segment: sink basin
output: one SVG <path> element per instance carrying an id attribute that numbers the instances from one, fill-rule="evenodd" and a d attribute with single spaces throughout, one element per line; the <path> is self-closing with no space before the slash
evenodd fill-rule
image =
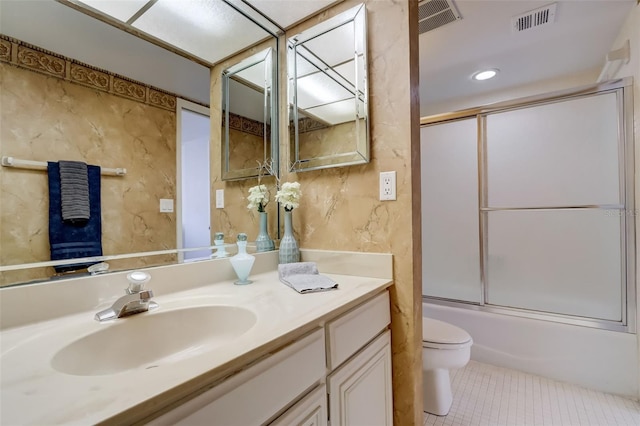
<path id="1" fill-rule="evenodd" d="M 111 323 L 98 325 L 105 328 L 74 341 L 57 352 L 51 360 L 52 367 L 60 372 L 72 375 L 93 376 L 114 374 L 133 369 L 151 369 L 193 357 L 221 346 L 237 338 L 253 327 L 256 322 L 256 315 L 249 310 L 241 307 L 214 305 L 144 313 L 117 320 Z"/>

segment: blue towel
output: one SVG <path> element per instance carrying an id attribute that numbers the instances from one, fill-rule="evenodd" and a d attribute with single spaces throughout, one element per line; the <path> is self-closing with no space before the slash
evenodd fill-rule
<path id="1" fill-rule="evenodd" d="M 63 221 L 62 217 L 61 196 L 61 188 L 59 164 L 55 162 L 48 162 L 49 202 L 49 236 L 51 256 L 51 260 L 57 260 L 96 256 L 102 256 L 101 233 L 101 203 L 100 199 L 101 181 L 101 172 L 99 166 L 87 166 L 89 189 L 90 219 L 84 223 L 72 223 Z M 59 266 L 55 267 L 56 272 L 66 272 L 85 268 L 97 262 Z"/>

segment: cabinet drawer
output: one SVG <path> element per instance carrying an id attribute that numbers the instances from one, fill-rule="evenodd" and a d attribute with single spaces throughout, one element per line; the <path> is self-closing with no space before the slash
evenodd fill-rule
<path id="1" fill-rule="evenodd" d="M 390 316 L 389 293 L 386 291 L 328 324 L 327 328 L 328 338 L 328 366 L 331 371 L 336 368 L 382 331 L 390 322 Z"/>
<path id="2" fill-rule="evenodd" d="M 152 422 L 159 425 L 178 424 L 190 425 L 203 424 L 234 426 L 245 426 L 262 424 L 301 395 L 325 376 L 325 347 L 323 329 L 317 331 L 252 366 L 227 379 L 219 385 L 207 391 Z"/>

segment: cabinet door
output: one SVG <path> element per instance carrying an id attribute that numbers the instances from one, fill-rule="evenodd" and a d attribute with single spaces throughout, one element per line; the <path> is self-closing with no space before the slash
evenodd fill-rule
<path id="1" fill-rule="evenodd" d="M 327 426 L 328 422 L 326 385 L 319 386 L 307 396 L 297 403 L 268 426 Z"/>
<path id="2" fill-rule="evenodd" d="M 365 426 L 392 425 L 392 399 L 390 331 L 387 330 L 366 347 L 353 358 L 329 376 L 328 381 L 329 393 L 330 421 L 332 426 Z"/>

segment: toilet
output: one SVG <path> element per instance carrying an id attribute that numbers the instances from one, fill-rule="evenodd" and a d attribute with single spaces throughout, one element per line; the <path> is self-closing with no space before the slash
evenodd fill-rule
<path id="1" fill-rule="evenodd" d="M 424 411 L 435 415 L 444 416 L 449 412 L 453 401 L 449 374 L 449 370 L 461 368 L 467 364 L 470 358 L 470 349 L 473 343 L 471 336 L 464 330 L 451 324 L 437 320 L 423 317 L 423 329 L 422 333 L 423 339 L 423 392 Z"/>

